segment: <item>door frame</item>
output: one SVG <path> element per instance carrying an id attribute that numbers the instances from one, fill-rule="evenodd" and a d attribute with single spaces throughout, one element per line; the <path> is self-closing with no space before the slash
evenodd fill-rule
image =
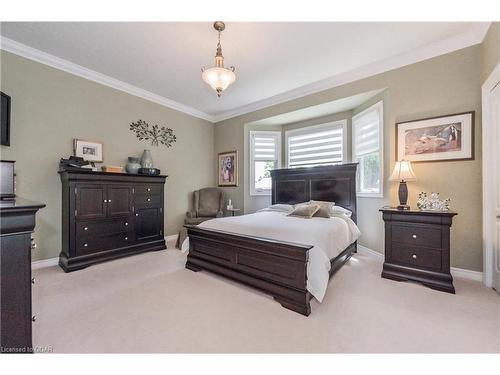
<path id="1" fill-rule="evenodd" d="M 482 168 L 483 202 L 483 281 L 484 285 L 491 288 L 493 283 L 493 261 L 494 257 L 493 250 L 494 239 L 495 211 L 494 205 L 495 199 L 495 186 L 488 173 L 495 165 L 494 154 L 495 146 L 499 147 L 500 145 L 496 145 L 496 139 L 494 135 L 493 123 L 491 111 L 492 101 L 492 92 L 500 83 L 500 63 L 499 63 L 482 86 Z"/>

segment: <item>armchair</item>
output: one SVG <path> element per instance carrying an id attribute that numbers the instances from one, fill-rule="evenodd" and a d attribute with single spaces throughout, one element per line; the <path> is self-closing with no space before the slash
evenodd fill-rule
<path id="1" fill-rule="evenodd" d="M 215 218 L 223 217 L 223 213 L 225 201 L 225 195 L 223 190 L 219 188 L 204 188 L 193 192 L 193 209 L 186 213 L 186 217 L 183 224 L 193 225 L 197 225 L 207 220 Z M 179 249 L 187 236 L 187 230 L 183 227 L 180 231 L 177 246 Z"/>

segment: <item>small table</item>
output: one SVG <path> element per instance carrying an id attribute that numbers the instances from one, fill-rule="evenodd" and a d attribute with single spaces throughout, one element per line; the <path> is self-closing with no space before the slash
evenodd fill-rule
<path id="1" fill-rule="evenodd" d="M 232 209 L 227 209 L 227 211 L 231 212 L 231 216 L 234 216 L 235 214 L 235 212 L 237 212 L 241 210 L 242 209 L 236 208 L 230 208 Z"/>

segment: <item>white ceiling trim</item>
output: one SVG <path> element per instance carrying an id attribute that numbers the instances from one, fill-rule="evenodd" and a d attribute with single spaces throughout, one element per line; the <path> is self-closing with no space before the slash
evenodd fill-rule
<path id="1" fill-rule="evenodd" d="M 448 53 L 477 44 L 482 42 L 488 30 L 490 23 L 486 23 L 480 25 L 469 32 L 461 34 L 436 42 L 427 45 L 393 57 L 376 62 L 306 85 L 297 88 L 235 109 L 214 116 L 215 123 L 265 108 L 319 92 L 382 73 Z"/>
<path id="2" fill-rule="evenodd" d="M 104 85 L 164 106 L 205 120 L 213 123 L 215 120 L 213 116 L 199 110 L 156 94 L 111 77 L 97 72 L 74 63 L 20 43 L 6 37 L 0 36 L 0 49 L 49 66 Z"/>

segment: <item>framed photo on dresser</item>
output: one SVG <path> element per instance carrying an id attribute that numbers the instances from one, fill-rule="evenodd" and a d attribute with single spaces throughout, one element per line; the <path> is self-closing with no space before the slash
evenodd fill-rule
<path id="1" fill-rule="evenodd" d="M 228 152 L 223 152 L 218 154 L 218 187 L 234 187 L 238 186 L 238 155 L 237 151 L 230 151 Z"/>
<path id="2" fill-rule="evenodd" d="M 405 160 L 414 162 L 450 161 L 455 160 L 474 160 L 474 111 L 469 112 L 461 113 L 396 123 L 396 160 Z"/>

